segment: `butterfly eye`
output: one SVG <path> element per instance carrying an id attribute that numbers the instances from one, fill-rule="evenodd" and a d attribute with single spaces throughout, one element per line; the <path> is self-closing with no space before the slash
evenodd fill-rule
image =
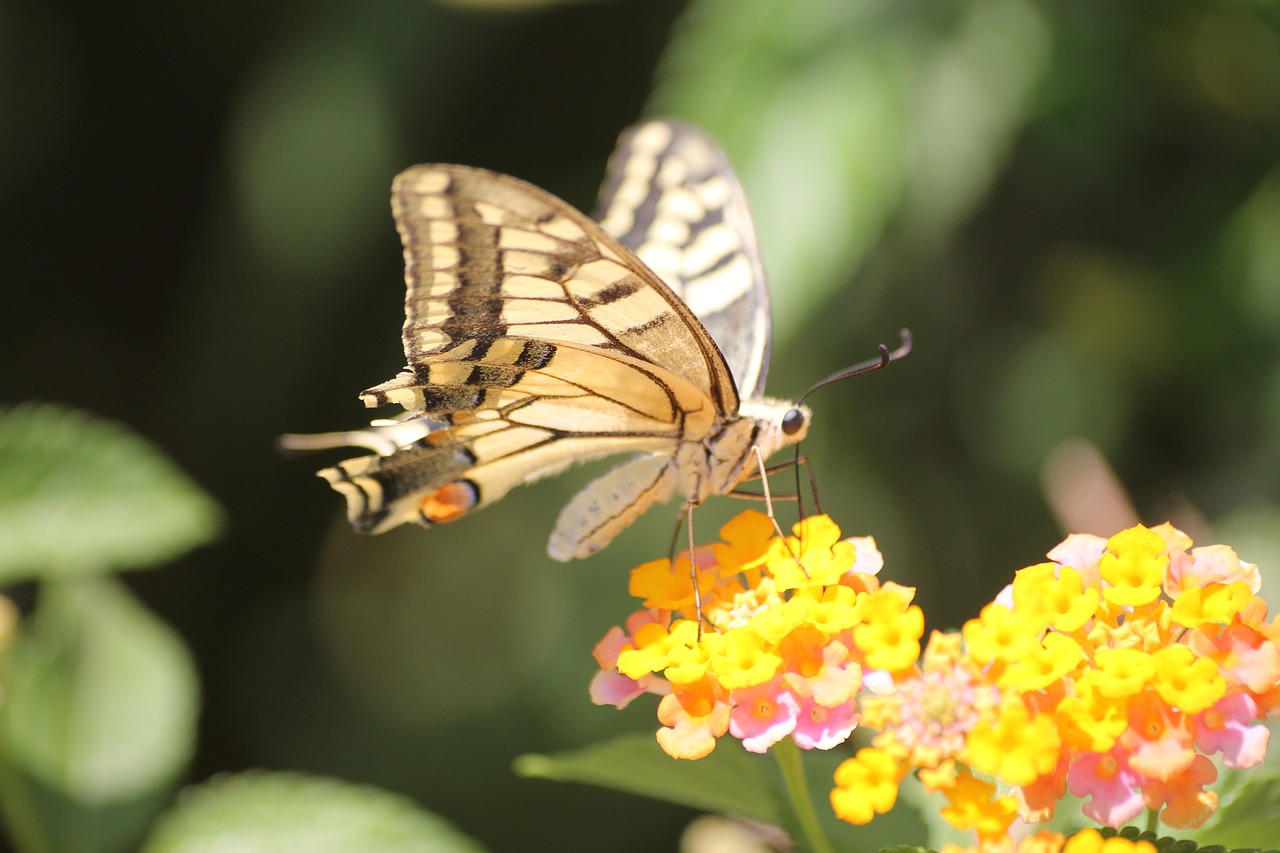
<path id="1" fill-rule="evenodd" d="M 781 422 L 781 428 L 784 434 L 788 436 L 792 436 L 798 433 L 805 425 L 805 415 L 799 408 L 792 408 L 786 412 Z"/>

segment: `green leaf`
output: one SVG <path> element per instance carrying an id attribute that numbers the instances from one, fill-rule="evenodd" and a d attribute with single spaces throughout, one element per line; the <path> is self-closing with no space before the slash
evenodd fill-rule
<path id="1" fill-rule="evenodd" d="M 142 849 L 143 853 L 210 853 L 233 850 L 237 853 L 275 853 L 279 851 L 392 853 L 473 853 L 484 849 L 438 817 L 418 808 L 410 799 L 376 789 L 326 778 L 292 773 L 253 772 L 222 777 L 184 792 L 179 805 L 161 817 Z"/>
<path id="2" fill-rule="evenodd" d="M 9 822 L 25 828 L 24 836 L 45 836 L 54 849 L 81 851 L 121 849 L 103 841 L 125 835 L 132 848 L 143 825 L 167 799 L 170 788 L 193 754 L 198 706 L 198 683 L 192 658 L 177 634 L 142 607 L 115 579 L 99 577 L 44 584 L 36 613 L 25 625 L 6 661 L 4 706 L 0 709 L 0 750 L 6 770 L 0 781 L 0 798 Z"/>
<path id="3" fill-rule="evenodd" d="M 1280 768 L 1262 767 L 1243 772 L 1229 772 L 1221 791 L 1222 806 L 1207 825 L 1196 832 L 1196 837 L 1206 844 L 1222 845 L 1226 847 L 1263 847 L 1274 846 L 1276 838 L 1280 838 Z"/>
<path id="4" fill-rule="evenodd" d="M 525 755 L 516 760 L 515 770 L 521 776 L 584 783 L 654 798 L 708 812 L 736 816 L 796 831 L 784 787 L 773 756 L 748 753 L 737 744 L 726 740 L 705 758 L 692 761 L 676 760 L 663 753 L 650 735 L 628 735 L 570 752 L 549 755 Z M 860 828 L 839 821 L 832 812 L 827 799 L 836 765 L 848 755 L 841 750 L 804 752 L 802 758 L 808 786 L 828 838 L 842 850 L 876 850 L 888 844 L 925 838 L 918 811 L 906 804 Z"/>
<path id="5" fill-rule="evenodd" d="M 121 425 L 60 406 L 45 404 L 30 404 L 0 410 L 0 584 L 36 577 L 54 578 L 142 567 L 161 563 L 213 538 L 219 528 L 221 514 L 216 504 L 156 448 Z"/>
<path id="6" fill-rule="evenodd" d="M 732 744 L 721 745 L 707 757 L 694 761 L 678 761 L 665 754 L 650 735 L 628 735 L 573 751 L 549 755 L 530 754 L 518 757 L 513 768 L 521 776 L 585 783 L 646 796 L 710 812 L 740 816 L 776 825 L 783 821 L 783 806 L 773 793 L 768 760 L 748 753 Z"/>

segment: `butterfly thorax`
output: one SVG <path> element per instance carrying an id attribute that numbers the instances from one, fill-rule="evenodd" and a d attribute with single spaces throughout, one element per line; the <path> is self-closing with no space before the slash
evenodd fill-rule
<path id="1" fill-rule="evenodd" d="M 805 437 L 810 416 L 809 409 L 787 401 L 764 398 L 742 401 L 737 418 L 723 422 L 721 426 L 701 440 L 684 442 L 676 457 L 678 473 L 677 491 L 697 503 L 710 496 L 729 492 L 743 479 L 758 474 L 758 464 L 754 448 L 759 447 L 760 458 L 765 460 L 782 448 L 799 442 Z M 799 421 L 792 415 L 791 432 L 784 429 L 783 422 L 791 411 L 799 412 Z"/>

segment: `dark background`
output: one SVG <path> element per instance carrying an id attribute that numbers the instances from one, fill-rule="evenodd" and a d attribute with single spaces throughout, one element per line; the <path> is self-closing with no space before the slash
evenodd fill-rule
<path id="1" fill-rule="evenodd" d="M 876 535 L 890 578 L 916 587 L 931 628 L 956 627 L 1077 523 L 1055 510 L 1045 473 L 1064 445 L 1077 438 L 1110 466 L 1143 522 L 1174 521 L 1203 543 L 1226 541 L 1265 568 L 1280 556 L 1277 462 L 1280 425 L 1280 11 L 1262 2 L 818 2 L 619 0 L 491 9 L 408 0 L 191 4 L 18 2 L 0 4 L 0 402 L 54 400 L 125 422 L 161 446 L 225 507 L 226 535 L 172 567 L 129 576 L 131 587 L 187 640 L 199 660 L 204 696 L 200 746 L 189 780 L 252 767 L 308 770 L 401 791 L 496 849 L 672 849 L 690 813 L 631 797 L 513 777 L 514 756 L 587 744 L 616 731 L 655 729 L 651 702 L 620 713 L 589 704 L 590 646 L 629 612 L 626 569 L 664 554 L 675 510 L 657 508 L 605 552 L 580 565 L 553 564 L 542 549 L 557 512 L 586 472 L 534 486 L 451 528 L 359 538 L 344 525 L 339 498 L 311 475 L 321 460 L 281 458 L 272 445 L 277 434 L 358 427 L 368 417 L 355 396 L 401 367 L 402 260 L 386 202 L 391 176 L 414 162 L 460 162 L 518 175 L 589 210 L 616 134 L 644 114 L 675 114 L 710 128 L 738 164 L 756 215 L 778 305 L 771 393 L 787 397 L 911 327 L 917 350 L 887 372 L 820 391 L 809 443 L 825 506 L 847 533 Z M 1109 534 L 1128 522 L 1090 479 L 1082 487 L 1092 532 Z M 708 532 L 742 506 L 727 499 L 698 512 L 699 529 Z"/>

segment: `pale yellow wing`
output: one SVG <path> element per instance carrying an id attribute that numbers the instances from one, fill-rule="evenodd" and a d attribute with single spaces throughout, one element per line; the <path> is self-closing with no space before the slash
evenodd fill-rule
<path id="1" fill-rule="evenodd" d="M 714 341 L 687 306 L 631 253 L 587 217 L 550 194 L 518 179 L 467 166 L 426 165 L 411 168 L 395 178 L 392 195 L 393 211 L 404 247 L 407 289 L 403 336 L 408 373 L 425 389 L 435 383 L 430 375 L 433 363 L 460 356 L 480 365 L 489 364 L 488 347 L 499 338 L 527 339 L 550 345 L 565 343 L 620 355 L 662 368 L 699 389 L 722 415 L 736 412 L 739 400 L 734 381 Z"/>

